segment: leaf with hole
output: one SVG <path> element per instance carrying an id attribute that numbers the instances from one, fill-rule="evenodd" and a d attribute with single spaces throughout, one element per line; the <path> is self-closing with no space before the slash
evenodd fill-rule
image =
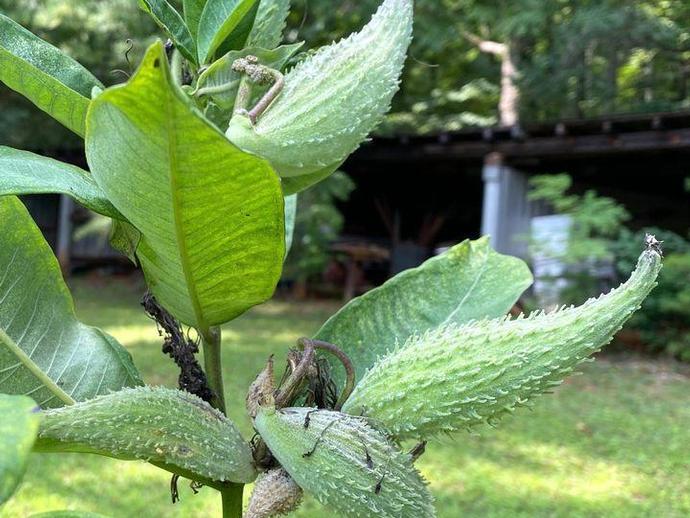
<path id="1" fill-rule="evenodd" d="M 85 119 L 93 87 L 102 87 L 101 83 L 88 70 L 53 46 L 39 38 L 12 20 L 0 13 L 0 80 L 10 88 L 25 96 L 39 108 L 82 137 L 85 132 Z"/>
<path id="2" fill-rule="evenodd" d="M 43 408 L 60 406 L 91 398 L 123 387 L 141 384 L 140 378 L 127 351 L 111 336 L 96 328 L 84 325 L 76 320 L 72 299 L 62 278 L 57 260 L 27 211 L 16 197 L 0 197 L 0 329 L 0 392 L 30 396 Z"/>
<path id="3" fill-rule="evenodd" d="M 127 84 L 108 89 L 94 101 L 88 116 L 86 147 L 87 158 L 94 178 L 113 204 L 141 234 L 137 249 L 137 255 L 151 290 L 161 304 L 181 321 L 202 331 L 230 320 L 272 295 L 281 273 L 285 250 L 284 203 L 279 179 L 266 161 L 240 151 L 193 108 L 188 99 L 172 81 L 162 44 L 156 43 L 148 51 L 138 71 Z"/>
<path id="4" fill-rule="evenodd" d="M 0 394 L 0 454 L 0 506 L 8 500 L 19 484 L 24 474 L 28 457 L 37 435 L 40 420 L 39 409 L 36 404 L 31 398 L 24 396 L 13 396 Z"/>

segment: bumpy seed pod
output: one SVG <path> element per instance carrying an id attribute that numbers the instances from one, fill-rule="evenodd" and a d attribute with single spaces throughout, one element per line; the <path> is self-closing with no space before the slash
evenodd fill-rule
<path id="1" fill-rule="evenodd" d="M 661 267 L 661 255 L 653 246 L 640 256 L 636 269 L 628 281 L 609 293 L 588 301 L 582 306 L 558 310 L 548 314 L 540 313 L 524 318 L 481 321 L 462 326 L 445 326 L 411 338 L 404 345 L 381 360 L 368 371 L 344 406 L 342 411 L 357 415 L 363 414 L 379 422 L 397 438 L 424 437 L 468 427 L 486 421 L 490 423 L 505 413 L 559 384 L 576 366 L 611 340 L 613 336 L 640 305 L 654 286 Z"/>
<path id="2" fill-rule="evenodd" d="M 310 176 L 321 179 L 331 173 L 360 145 L 388 111 L 393 96 L 397 90 L 407 50 L 411 41 L 413 6 L 413 0 L 385 0 L 371 20 L 361 31 L 335 44 L 322 48 L 287 74 L 283 91 L 253 126 L 246 115 L 236 114 L 231 121 L 227 134 L 228 138 L 242 149 L 267 159 L 283 177 Z M 299 189 L 306 187 L 300 182 Z"/>
<path id="3" fill-rule="evenodd" d="M 270 518 L 287 514 L 297 509 L 301 502 L 303 494 L 302 490 L 283 468 L 274 468 L 260 476 L 255 485 L 244 518 Z"/>
<path id="4" fill-rule="evenodd" d="M 313 495 L 323 504 L 332 508 L 345 517 L 366 518 L 373 516 L 384 518 L 423 518 L 435 516 L 432 498 L 423 480 L 414 467 L 410 456 L 401 452 L 384 435 L 367 424 L 366 420 L 337 412 L 304 408 L 289 408 L 277 410 L 273 407 L 262 407 L 255 420 L 255 427 L 275 457 L 300 487 Z"/>
<path id="5" fill-rule="evenodd" d="M 173 471 L 182 471 L 215 481 L 228 481 L 238 483 L 250 483 L 256 476 L 251 450 L 231 421 L 198 397 L 181 391 L 163 388 L 142 387 L 125 390 L 74 405 L 44 412 L 36 448 L 40 451 L 63 451 L 97 453 L 125 460 L 139 459 L 163 465 Z"/>

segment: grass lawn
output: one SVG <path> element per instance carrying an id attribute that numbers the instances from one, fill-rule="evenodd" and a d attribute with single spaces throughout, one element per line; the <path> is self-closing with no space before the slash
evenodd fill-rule
<path id="1" fill-rule="evenodd" d="M 537 400 L 533 410 L 523 409 L 496 429 L 484 428 L 476 436 L 464 433 L 432 443 L 418 465 L 431 484 L 441 518 L 466 516 L 489 517 L 678 517 L 690 515 L 690 376 L 686 367 L 639 358 L 608 358 L 587 365 L 582 376 L 573 377 L 554 394 Z M 140 462 L 122 462 L 95 456 L 70 454 L 34 455 L 21 489 L 0 512 L 4 517 L 24 517 L 36 512 L 64 509 L 98 512 L 113 517 L 220 517 L 219 496 L 205 487 L 197 496 L 181 481 L 181 503 L 170 505 L 169 474 Z M 281 365 L 286 351 L 299 336 L 313 333 L 336 307 L 328 304 L 274 302 L 256 308 L 224 329 L 226 393 L 231 414 L 248 438 L 251 427 L 242 409 L 246 388 L 273 351 Z M 175 386 L 177 375 L 171 361 L 160 353 L 160 342 L 154 325 L 139 308 L 142 285 L 130 280 L 93 279 L 73 281 L 78 313 L 84 321 L 104 328 L 126 345 L 148 384 Z M 308 497 L 297 518 L 333 516 Z"/>

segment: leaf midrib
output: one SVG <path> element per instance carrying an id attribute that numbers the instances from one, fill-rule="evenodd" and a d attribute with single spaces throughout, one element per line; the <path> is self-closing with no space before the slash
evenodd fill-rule
<path id="1" fill-rule="evenodd" d="M 0 54 L 2 54 L 11 61 L 17 61 L 21 64 L 23 64 L 35 71 L 42 77 L 47 79 L 53 83 L 59 85 L 81 99 L 88 104 L 91 100 L 56 77 L 47 73 L 42 69 L 38 67 L 33 63 L 20 56 L 15 55 L 5 47 L 0 44 Z M 17 72 L 24 86 L 26 84 L 22 72 L 17 71 Z"/>
<path id="2" fill-rule="evenodd" d="M 13 355 L 18 359 L 20 363 L 30 371 L 38 380 L 44 386 L 63 402 L 67 405 L 75 404 L 76 401 L 57 385 L 50 377 L 45 374 L 31 358 L 16 344 L 12 338 L 8 336 L 4 330 L 0 327 L 0 343 L 6 346 Z"/>
<path id="3" fill-rule="evenodd" d="M 176 100 L 174 92 L 168 91 L 166 98 L 166 130 L 168 134 L 168 161 L 170 169 L 169 180 L 174 230 L 179 252 L 180 263 L 185 280 L 187 290 L 198 327 L 203 337 L 207 334 L 209 326 L 204 317 L 196 288 L 196 284 L 191 271 L 191 267 L 185 237 L 182 226 L 180 213 L 181 209 L 177 194 L 177 155 L 175 151 L 177 144 L 173 104 Z"/>
<path id="4" fill-rule="evenodd" d="M 487 268 L 489 259 L 489 252 L 487 251 L 484 255 L 481 267 L 479 272 L 463 297 L 442 323 L 440 325 L 446 325 L 452 322 L 463 307 L 468 298 L 476 289 Z"/>

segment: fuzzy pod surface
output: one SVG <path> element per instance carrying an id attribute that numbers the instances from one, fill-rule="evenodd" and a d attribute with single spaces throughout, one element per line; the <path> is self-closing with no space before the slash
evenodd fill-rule
<path id="1" fill-rule="evenodd" d="M 344 412 L 359 415 L 363 414 L 381 424 L 396 438 L 425 438 L 443 432 L 450 432 L 485 422 L 491 423 L 504 414 L 558 385 L 579 364 L 606 344 L 636 310 L 656 284 L 656 279 L 661 267 L 661 255 L 651 248 L 642 253 L 635 270 L 627 282 L 605 295 L 589 300 L 581 306 L 560 309 L 550 313 L 537 312 L 527 317 L 485 320 L 461 326 L 443 326 L 411 338 L 401 347 L 382 359 L 369 370 L 342 408 Z"/>
<path id="2" fill-rule="evenodd" d="M 275 457 L 300 487 L 315 496 L 318 501 L 348 518 L 367 518 L 373 516 L 384 518 L 423 518 L 435 516 L 432 497 L 424 481 L 413 465 L 411 457 L 397 449 L 382 433 L 372 428 L 364 419 L 332 411 L 303 408 L 288 408 L 277 410 L 272 407 L 262 407 L 255 420 L 255 427 Z"/>
<path id="3" fill-rule="evenodd" d="M 287 74 L 283 91 L 253 127 L 246 115 L 236 114 L 231 121 L 226 135 L 232 142 L 244 150 L 267 159 L 282 177 L 311 176 L 315 182 L 331 173 L 359 146 L 382 119 L 398 89 L 400 77 L 412 35 L 413 0 L 385 0 L 368 24 L 361 31 L 332 45 L 323 47 Z M 294 190 L 307 188 L 303 181 Z"/>
<path id="4" fill-rule="evenodd" d="M 296 510 L 302 501 L 303 491 L 283 468 L 273 468 L 260 476 L 255 485 L 246 511 L 242 518 L 269 518 L 286 515 Z"/>
<path id="5" fill-rule="evenodd" d="M 40 451 L 61 451 L 95 453 L 125 460 L 143 460 L 164 465 L 172 471 L 181 470 L 210 480 L 248 483 L 257 478 L 250 447 L 231 421 L 198 397 L 182 391 L 163 388 L 141 387 L 125 390 L 59 409 L 44 411 L 36 449 Z"/>

